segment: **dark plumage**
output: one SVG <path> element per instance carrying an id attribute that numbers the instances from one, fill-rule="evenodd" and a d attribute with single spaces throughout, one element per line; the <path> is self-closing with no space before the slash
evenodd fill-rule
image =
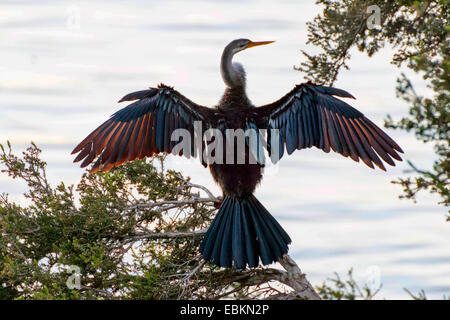
<path id="1" fill-rule="evenodd" d="M 79 153 L 74 162 L 83 160 L 81 167 L 85 167 L 94 162 L 90 172 L 107 171 L 126 162 L 147 157 L 160 152 L 172 152 L 176 142 L 170 140 L 175 129 L 186 129 L 190 134 L 192 148 L 184 156 L 195 156 L 206 147 L 204 140 L 200 151 L 194 148 L 194 121 L 200 122 L 203 127 L 203 132 L 212 127 L 224 133 L 228 129 L 268 129 L 267 149 L 271 157 L 278 153 L 279 157 L 304 148 L 316 147 L 326 152 L 332 150 L 356 161 L 362 160 L 367 166 L 374 168 L 373 164 L 385 171 L 383 161 L 395 167 L 394 159 L 401 161 L 398 152 L 404 152 L 390 137 L 360 112 L 336 97 L 354 98 L 344 90 L 308 83 L 300 84 L 276 102 L 255 108 L 247 97 L 245 89 L 245 72 L 242 65 L 232 62 L 233 55 L 247 48 L 271 42 L 252 42 L 246 39 L 233 40 L 225 49 L 221 61 L 221 73 L 227 88 L 218 105 L 214 108 L 204 107 L 194 103 L 170 87 L 164 85 L 131 93 L 122 98 L 119 102 L 137 100 L 114 114 L 79 144 L 71 153 Z M 209 164 L 212 176 L 223 190 L 224 200 L 201 244 L 200 249 L 205 259 L 221 267 L 256 267 L 261 259 L 262 264 L 269 264 L 277 260 L 288 251 L 289 237 L 278 223 L 253 195 L 256 186 L 261 182 L 264 165 L 261 158 L 249 163 L 256 153 L 252 152 L 248 142 L 245 149 L 245 164 L 237 164 L 238 151 L 234 149 L 234 162 L 230 164 Z M 272 145 L 270 128 L 279 130 L 279 146 Z M 223 147 L 225 156 L 227 151 L 225 143 Z"/>

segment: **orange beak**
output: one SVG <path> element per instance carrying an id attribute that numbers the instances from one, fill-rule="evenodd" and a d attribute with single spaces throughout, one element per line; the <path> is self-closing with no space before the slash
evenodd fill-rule
<path id="1" fill-rule="evenodd" d="M 246 49 L 257 46 L 265 45 L 276 42 L 274 41 L 268 41 L 254 42 L 250 41 L 246 48 Z"/>

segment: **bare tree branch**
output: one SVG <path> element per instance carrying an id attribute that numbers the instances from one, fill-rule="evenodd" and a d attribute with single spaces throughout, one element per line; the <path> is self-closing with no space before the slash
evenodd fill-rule
<path id="1" fill-rule="evenodd" d="M 279 263 L 283 266 L 286 271 L 286 274 L 284 278 L 279 280 L 292 288 L 293 288 L 298 298 L 302 299 L 313 300 L 320 300 L 320 297 L 306 278 L 306 276 L 301 270 L 295 262 L 289 255 L 285 254 L 282 259 L 279 260 Z"/>
<path id="2" fill-rule="evenodd" d="M 189 237 L 197 237 L 202 236 L 206 233 L 207 229 L 201 229 L 201 230 L 182 232 L 170 232 L 154 233 L 150 232 L 142 233 L 135 234 L 131 236 L 126 236 L 121 239 L 123 239 L 127 241 L 148 240 L 161 239 L 171 239 Z"/>

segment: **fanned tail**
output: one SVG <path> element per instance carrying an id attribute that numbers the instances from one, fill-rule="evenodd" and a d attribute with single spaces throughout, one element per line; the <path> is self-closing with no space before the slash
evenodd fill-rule
<path id="1" fill-rule="evenodd" d="M 200 246 L 200 250 L 205 260 L 209 261 L 217 266 L 229 268 L 233 266 L 238 269 L 244 269 L 247 265 L 250 267 L 257 267 L 260 261 L 265 265 L 275 262 L 281 257 L 288 252 L 288 245 L 292 241 L 280 225 L 252 194 L 240 199 L 226 196 L 216 216 L 204 237 Z"/>

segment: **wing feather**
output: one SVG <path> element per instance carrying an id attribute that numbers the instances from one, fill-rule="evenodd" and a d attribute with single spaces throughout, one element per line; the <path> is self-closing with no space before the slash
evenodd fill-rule
<path id="1" fill-rule="evenodd" d="M 374 168 L 374 164 L 382 170 L 386 170 L 383 161 L 390 165 L 395 166 L 393 159 L 403 161 L 397 152 L 403 153 L 403 151 L 393 139 L 360 112 L 342 100 L 335 97 L 354 98 L 350 93 L 340 89 L 324 86 L 316 85 L 309 83 L 298 85 L 289 93 L 274 103 L 257 108 L 257 112 L 265 121 L 269 137 L 271 129 L 279 129 L 280 148 L 279 157 L 283 156 L 285 147 L 289 155 L 296 149 L 309 148 L 313 146 L 321 149 L 325 152 L 334 151 L 357 162 L 361 159 L 369 168 Z M 272 148 L 268 138 L 268 150 L 270 155 Z"/>
<path id="2" fill-rule="evenodd" d="M 157 88 L 152 88 L 131 93 L 123 97 L 119 102 L 126 101 L 135 101 L 126 107 L 116 112 L 106 121 L 85 138 L 81 143 L 74 148 L 72 154 L 78 154 L 73 162 L 82 161 L 81 167 L 85 167 L 94 162 L 90 172 L 107 171 L 126 162 L 151 156 L 155 153 L 164 152 L 169 153 L 176 144 L 171 139 L 173 131 L 180 128 L 187 129 L 193 134 L 193 121 L 201 121 L 204 128 L 210 127 L 210 119 L 213 113 L 211 109 L 196 104 L 180 94 L 172 88 L 162 85 Z M 188 150 L 190 154 L 183 154 L 188 157 L 193 150 Z"/>

